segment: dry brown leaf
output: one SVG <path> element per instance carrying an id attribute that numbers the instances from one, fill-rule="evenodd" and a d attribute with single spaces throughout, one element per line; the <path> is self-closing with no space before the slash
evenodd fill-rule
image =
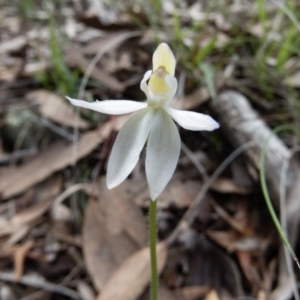
<path id="1" fill-rule="evenodd" d="M 90 199 L 90 200 L 85 212 L 85 219 L 83 227 L 83 244 L 84 258 L 87 269 L 90 275 L 95 287 L 100 290 L 108 279 L 110 275 L 117 267 L 117 263 L 110 249 L 110 245 L 106 243 L 105 230 L 102 229 L 102 222 L 99 220 L 97 215 L 99 210 L 98 205 L 94 200 Z"/>
<path id="2" fill-rule="evenodd" d="M 37 29 L 33 29 L 30 31 L 26 33 L 7 41 L 1 43 L 0 50 L 0 55 L 6 53 L 13 51 L 18 51 L 23 47 L 30 41 L 37 38 L 44 38 L 48 36 L 49 35 L 49 31 L 47 28 L 42 30 Z"/>
<path id="3" fill-rule="evenodd" d="M 199 182 L 191 180 L 184 182 L 175 174 L 172 178 L 170 182 L 159 198 L 158 207 L 161 208 L 167 208 L 173 205 L 180 209 L 188 207 L 192 202 L 198 193 L 200 189 Z M 135 198 L 136 203 L 140 206 L 144 207 L 148 205 L 149 195 L 148 188 L 146 184 L 146 179 L 145 182 L 145 187 L 144 191 L 138 194 Z"/>
<path id="4" fill-rule="evenodd" d="M 78 292 L 81 297 L 82 300 L 95 300 L 95 293 L 92 288 L 87 282 L 82 280 L 78 280 L 77 284 L 77 288 Z"/>
<path id="5" fill-rule="evenodd" d="M 14 269 L 15 275 L 15 280 L 18 282 L 23 275 L 24 267 L 24 261 L 28 252 L 32 247 L 34 244 L 34 243 L 31 239 L 23 244 L 17 247 L 14 253 L 14 261 L 15 267 L 14 265 L 15 271 Z"/>
<path id="6" fill-rule="evenodd" d="M 226 248 L 228 252 L 239 251 L 261 251 L 262 245 L 262 240 L 255 236 L 243 237 L 241 239 L 240 235 L 236 234 L 236 232 L 232 231 L 215 231 L 209 230 L 205 232 L 209 237 L 222 247 Z"/>
<path id="7" fill-rule="evenodd" d="M 31 224 L 26 224 L 22 226 L 12 226 L 10 230 L 9 234 L 11 234 L 9 238 L 5 243 L 3 246 L 3 249 L 6 249 L 20 241 L 28 234 L 32 226 Z"/>
<path id="8" fill-rule="evenodd" d="M 100 300 L 135 300 L 139 297 L 150 281 L 150 251 L 148 247 L 146 247 L 139 251 L 134 254 L 121 264 L 121 265 L 118 269 L 103 288 L 100 294 L 97 299 Z M 164 267 L 167 257 L 167 246 L 165 242 L 160 242 L 157 247 L 158 271 L 160 273 Z"/>
<path id="9" fill-rule="evenodd" d="M 114 124 L 114 129 L 117 131 L 119 131 L 123 126 L 134 114 L 135 113 L 129 113 L 131 114 L 122 115 L 115 117 Z"/>
<path id="10" fill-rule="evenodd" d="M 115 30 L 119 29 L 123 30 L 128 27 L 131 28 L 136 26 L 132 21 L 127 15 L 127 14 L 115 9 L 115 8 L 110 5 L 108 5 L 103 1 L 89 1 L 90 5 L 86 11 L 78 13 L 78 17 L 80 21 L 86 24 L 90 27 L 93 27 L 101 29 L 110 30 Z M 123 6 L 124 10 L 127 9 Z"/>
<path id="11" fill-rule="evenodd" d="M 132 60 L 132 58 L 129 52 L 124 51 L 123 53 L 122 51 L 118 57 L 118 61 L 113 58 L 104 59 L 102 60 L 102 64 L 106 70 L 107 70 L 111 73 L 115 73 L 121 70 L 132 71 L 136 68 L 133 63 Z"/>
<path id="12" fill-rule="evenodd" d="M 108 42 L 112 39 L 113 39 L 118 35 L 115 33 L 111 33 L 104 37 L 99 37 L 90 41 L 89 43 L 85 45 L 86 46 L 82 49 L 82 53 L 86 55 L 94 55 Z"/>
<path id="13" fill-rule="evenodd" d="M 264 34 L 264 27 L 261 23 L 257 23 L 257 24 L 249 26 L 246 26 L 248 32 L 255 36 L 256 37 L 262 39 Z"/>
<path id="14" fill-rule="evenodd" d="M 237 159 L 231 163 L 231 168 L 232 180 L 237 187 L 245 189 L 249 191 L 253 191 L 254 189 L 253 183 L 253 179 L 251 178 L 246 166 L 244 162 L 244 159 L 240 158 L 241 159 Z"/>
<path id="15" fill-rule="evenodd" d="M 101 72 L 96 66 L 91 73 L 91 77 L 101 82 L 105 85 L 110 89 L 116 91 L 123 91 L 125 87 L 125 85 L 117 80 L 115 77 L 108 74 L 102 68 Z M 83 70 L 86 70 L 90 64 L 90 61 L 85 58 L 81 53 L 80 50 L 70 47 L 66 49 L 66 55 L 65 59 L 67 64 L 73 67 L 77 67 Z"/>
<path id="16" fill-rule="evenodd" d="M 22 67 L 22 59 L 19 58 L 6 56 L 7 57 L 0 57 L 1 64 L 0 67 L 0 80 L 3 81 L 12 81 L 20 71 Z M 2 62 L 3 60 L 3 64 Z"/>
<path id="17" fill-rule="evenodd" d="M 37 104 L 39 113 L 50 120 L 59 124 L 71 127 L 75 126 L 84 129 L 88 128 L 89 126 L 88 122 L 84 120 L 77 116 L 73 108 L 66 101 L 66 100 L 56 94 L 46 90 L 37 90 L 32 92 L 27 93 L 25 98 L 34 104 Z"/>
<path id="18" fill-rule="evenodd" d="M 32 223 L 47 211 L 51 204 L 53 199 L 57 196 L 61 189 L 62 182 L 61 177 L 57 176 L 56 178 L 49 183 L 41 186 L 35 194 L 37 199 L 39 199 L 39 202 L 21 211 L 15 215 L 5 222 L 1 224 L 0 229 L 0 236 L 11 234 L 15 234 L 17 238 L 21 233 L 21 237 L 25 234 L 30 227 L 28 226 Z M 11 240 L 5 244 L 12 245 L 15 241 L 15 239 Z"/>
<path id="19" fill-rule="evenodd" d="M 209 91 L 207 87 L 201 87 L 191 94 L 184 97 L 184 99 L 179 99 L 177 102 L 173 101 L 172 107 L 179 109 L 184 109 L 188 110 L 196 107 L 204 103 L 210 99 L 210 95 Z"/>
<path id="20" fill-rule="evenodd" d="M 206 295 L 205 300 L 220 300 L 220 299 L 217 292 L 214 290 L 212 290 Z"/>
<path id="21" fill-rule="evenodd" d="M 300 87 L 300 72 L 298 72 L 294 74 L 286 78 L 285 77 L 284 83 L 289 86 L 293 87 L 298 88 Z"/>
<path id="22" fill-rule="evenodd" d="M 253 230 L 245 221 L 245 215 L 244 218 L 236 218 L 235 216 L 231 216 L 228 212 L 215 201 L 212 199 L 211 198 L 210 202 L 214 208 L 217 214 L 231 226 L 235 230 L 243 235 L 250 236 L 248 235 L 253 235 Z"/>
<path id="23" fill-rule="evenodd" d="M 213 183 L 212 188 L 213 190 L 222 193 L 232 193 L 236 194 L 245 195 L 249 194 L 251 191 L 245 188 L 239 186 L 235 184 L 233 180 L 226 178 L 219 178 Z"/>
<path id="24" fill-rule="evenodd" d="M 24 67 L 23 71 L 22 72 L 22 76 L 26 76 L 29 77 L 34 76 L 41 73 L 45 73 L 48 68 L 50 67 L 51 63 L 48 61 L 37 61 L 39 62 L 33 61 L 35 62 L 27 62 L 27 63 Z"/>
<path id="25" fill-rule="evenodd" d="M 260 282 L 258 282 L 258 277 L 259 277 L 254 268 L 254 265 L 252 257 L 252 253 L 248 251 L 237 251 L 236 254 L 241 267 L 244 272 L 245 277 L 248 279 L 251 284 L 251 286 L 257 288 L 257 290 L 260 286 Z"/>
<path id="26" fill-rule="evenodd" d="M 82 50 L 83 53 L 87 55 L 94 55 L 103 47 L 108 43 L 113 43 L 116 39 L 120 39 L 121 36 L 124 36 L 124 31 L 120 32 L 118 32 L 106 33 L 107 34 L 103 37 L 100 37 L 93 40 L 86 45 Z M 122 43 L 124 40 L 123 38 Z M 115 45 L 118 46 L 118 45 L 119 44 Z"/>
<path id="27" fill-rule="evenodd" d="M 147 244 L 147 228 L 144 217 L 141 211 L 133 201 L 130 195 L 126 192 L 127 188 L 127 181 L 110 191 L 107 189 L 105 180 L 103 179 L 98 183 L 100 197 L 99 201 L 90 200 L 85 215 L 85 220 L 83 230 L 83 239 L 84 255 L 87 268 L 97 289 L 101 290 L 110 277 L 122 262 L 139 249 Z"/>
<path id="28" fill-rule="evenodd" d="M 266 291 L 262 290 L 260 290 L 257 295 L 257 300 L 267 300 L 268 298 Z"/>
<path id="29" fill-rule="evenodd" d="M 64 168 L 73 163 L 74 152 L 76 152 L 76 156 L 77 160 L 81 159 L 95 149 L 103 140 L 109 136 L 114 126 L 114 122 L 108 122 L 98 129 L 84 134 L 78 143 L 74 145 L 68 142 L 59 142 L 51 145 L 46 149 L 37 154 L 32 160 L 20 166 L 15 166 L 0 174 L 0 193 L 2 198 L 8 198 L 16 195 L 24 191 L 35 184 L 45 179 L 55 172 Z M 74 151 L 74 147 L 76 147 L 76 151 Z"/>
<path id="30" fill-rule="evenodd" d="M 184 300 L 196 300 L 206 295 L 210 288 L 206 286 L 186 286 L 188 287 L 181 288 L 179 291 L 182 296 Z"/>
<path id="31" fill-rule="evenodd" d="M 230 251 L 261 251 L 263 248 L 263 240 L 257 236 L 247 236 L 241 238 L 236 241 L 235 242 L 230 249 Z"/>
<path id="32" fill-rule="evenodd" d="M 24 226 L 33 221 L 42 215 L 49 208 L 51 203 L 51 199 L 47 199 L 46 201 L 42 201 L 33 206 L 26 209 L 15 215 L 9 220 L 4 224 L 1 224 L 0 229 L 0 236 L 15 231 L 14 228 L 19 228 Z"/>
<path id="33" fill-rule="evenodd" d="M 202 86 L 197 89 L 197 90 L 181 99 L 177 99 L 177 101 L 173 101 L 171 106 L 174 108 L 179 109 L 189 110 L 199 106 L 208 101 L 211 97 L 209 90 L 206 86 Z M 224 78 L 220 78 L 216 80 L 215 86 L 216 90 L 220 89 L 224 84 Z"/>
<path id="34" fill-rule="evenodd" d="M 17 295 L 17 293 L 16 288 L 10 285 L 3 283 L 2 283 L 0 287 L 0 299 L 3 300 L 17 300 L 20 298 Z"/>
<path id="35" fill-rule="evenodd" d="M 217 231 L 207 230 L 206 233 L 206 235 L 218 244 L 228 250 L 232 249 L 234 244 L 238 238 L 238 235 L 233 231 Z"/>
<path id="36" fill-rule="evenodd" d="M 169 289 L 164 286 L 160 285 L 159 288 L 158 295 L 159 293 L 159 299 L 168 300 L 172 300 L 176 299 L 177 300 L 181 300 L 177 298 L 179 297 L 178 296 L 176 292 Z M 149 295 L 148 293 L 147 297 L 148 296 L 146 299 L 149 299 Z"/>

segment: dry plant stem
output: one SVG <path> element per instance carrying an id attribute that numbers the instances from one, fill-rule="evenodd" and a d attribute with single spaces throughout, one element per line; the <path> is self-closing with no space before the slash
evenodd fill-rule
<path id="1" fill-rule="evenodd" d="M 201 175 L 204 182 L 208 180 L 208 176 L 205 169 L 199 161 L 188 147 L 182 142 L 181 143 L 181 148 L 182 150 L 195 166 Z"/>
<path id="2" fill-rule="evenodd" d="M 150 200 L 149 221 L 149 233 L 150 249 L 151 271 L 151 300 L 157 300 L 158 294 L 158 283 L 157 262 L 156 246 L 157 234 L 157 201 L 152 199 Z"/>
<path id="3" fill-rule="evenodd" d="M 57 197 L 55 198 L 52 204 L 52 207 L 58 205 L 73 194 L 77 192 L 82 190 L 88 192 L 86 193 L 90 194 L 92 186 L 89 184 L 75 184 L 77 185 L 73 185 L 68 188 L 61 194 Z"/>
<path id="4" fill-rule="evenodd" d="M 55 133 L 70 141 L 73 141 L 73 135 L 68 132 L 68 131 L 57 125 L 56 125 L 45 118 L 40 117 L 39 119 L 37 118 L 34 119 L 34 120 L 37 124 L 41 123 L 41 124 L 49 129 Z"/>
<path id="5" fill-rule="evenodd" d="M 11 161 L 15 161 L 22 158 L 26 158 L 34 155 L 37 154 L 38 151 L 36 147 L 32 147 L 32 148 L 22 150 L 14 151 L 10 154 L 2 154 L 0 158 L 0 165 L 11 163 Z"/>
<path id="6" fill-rule="evenodd" d="M 61 285 L 55 284 L 50 283 L 40 278 L 36 278 L 32 276 L 27 275 L 23 275 L 17 282 L 17 283 L 37 288 L 45 290 L 51 292 L 60 294 L 68 297 L 72 299 L 80 299 L 79 295 L 74 291 L 68 288 Z M 14 273 L 4 272 L 0 272 L 0 281 L 10 282 L 12 283 L 16 283 L 15 279 L 15 275 Z"/>

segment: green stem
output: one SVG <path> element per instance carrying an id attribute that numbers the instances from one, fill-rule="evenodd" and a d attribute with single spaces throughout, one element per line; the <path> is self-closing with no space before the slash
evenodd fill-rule
<path id="1" fill-rule="evenodd" d="M 149 231 L 150 247 L 151 269 L 151 300 L 157 300 L 158 294 L 158 284 L 157 263 L 156 245 L 157 235 L 157 210 L 156 212 L 157 201 L 151 199 L 150 202 L 149 223 Z"/>
<path id="2" fill-rule="evenodd" d="M 260 156 L 259 170 L 260 172 L 260 180 L 262 189 L 266 204 L 273 221 L 280 236 L 283 242 L 289 251 L 292 257 L 296 263 L 299 269 L 300 269 L 300 265 L 295 253 L 292 247 L 284 230 L 283 230 L 279 220 L 278 219 L 271 200 L 267 186 L 265 171 L 265 160 L 267 148 L 269 142 L 273 135 L 281 131 L 286 130 L 292 130 L 297 132 L 295 133 L 299 133 L 295 127 L 291 125 L 287 124 L 276 127 L 265 141 L 262 148 Z"/>

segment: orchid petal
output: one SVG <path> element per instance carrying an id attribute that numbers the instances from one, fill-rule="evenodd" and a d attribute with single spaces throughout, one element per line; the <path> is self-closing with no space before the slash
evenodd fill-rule
<path id="1" fill-rule="evenodd" d="M 163 101 L 163 106 L 168 106 L 174 97 L 177 91 L 177 87 L 178 85 L 177 80 L 174 76 L 170 75 L 168 75 L 165 77 L 165 81 L 169 89 L 167 90 L 169 90 Z"/>
<path id="2" fill-rule="evenodd" d="M 219 128 L 219 124 L 212 118 L 208 115 L 203 114 L 194 112 L 187 111 L 183 111 L 170 108 L 166 108 L 166 110 L 173 119 L 181 126 L 186 129 L 195 131 L 200 130 L 204 130 L 211 131 L 216 129 Z"/>
<path id="3" fill-rule="evenodd" d="M 151 199 L 156 200 L 170 180 L 175 170 L 179 157 L 181 144 L 178 129 L 171 118 L 164 109 L 158 109 L 153 121 L 147 147 L 146 164 L 146 173 Z"/>
<path id="4" fill-rule="evenodd" d="M 73 105 L 93 110 L 99 112 L 107 114 L 117 115 L 130 113 L 144 108 L 148 105 L 147 104 L 143 102 L 139 102 L 128 100 L 108 100 L 92 102 L 88 102 L 86 101 L 73 99 L 69 97 L 66 97 Z"/>
<path id="5" fill-rule="evenodd" d="M 159 68 L 164 66 L 165 69 L 169 74 L 174 75 L 175 73 L 176 61 L 172 51 L 171 50 L 169 46 L 165 43 L 161 43 L 157 48 L 154 53 L 153 56 L 153 71 L 155 71 Z"/>
<path id="6" fill-rule="evenodd" d="M 126 122 L 127 123 L 123 126 L 118 135 L 115 142 L 109 159 L 107 173 L 107 186 L 110 190 L 115 187 L 121 183 L 131 172 L 137 163 L 139 159 L 140 153 L 144 146 L 149 134 L 155 113 L 155 111 L 153 110 L 144 109 L 143 111 L 139 112 Z"/>
<path id="7" fill-rule="evenodd" d="M 149 97 L 149 89 L 147 83 L 147 82 L 149 79 L 152 73 L 152 71 L 150 70 L 145 73 L 143 78 L 140 84 L 140 88 L 146 95 L 148 99 Z"/>

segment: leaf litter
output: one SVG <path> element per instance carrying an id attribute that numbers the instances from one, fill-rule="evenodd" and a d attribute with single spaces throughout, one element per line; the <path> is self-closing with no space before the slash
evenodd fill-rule
<path id="1" fill-rule="evenodd" d="M 126 191 L 128 183 L 126 182 L 110 192 L 106 187 L 105 179 L 101 179 L 97 184 L 99 191 L 99 199 L 90 198 L 85 215 L 85 219 L 83 227 L 83 243 L 84 255 L 88 270 L 92 275 L 95 285 L 100 292 L 103 287 L 122 262 L 141 248 L 146 246 L 147 242 L 147 228 L 146 223 L 141 211 L 135 203 L 131 201 L 130 195 Z"/>
<path id="2" fill-rule="evenodd" d="M 77 117 L 76 114 L 71 106 L 67 104 L 63 98 L 54 93 L 52 93 L 46 90 L 38 90 L 28 93 L 24 98 L 29 101 L 29 103 L 37 107 L 38 113 L 39 113 L 46 118 L 63 126 L 73 127 L 77 127 L 81 129 L 86 129 L 89 127 L 89 123 L 83 119 Z"/>
<path id="3" fill-rule="evenodd" d="M 72 109 L 64 97 L 67 90 L 69 96 L 75 96 L 81 84 L 80 80 L 91 67 L 82 96 L 85 100 L 104 99 L 132 99 L 140 101 L 145 98 L 139 89 L 139 82 L 145 70 L 151 68 L 151 54 L 157 40 L 168 40 L 177 56 L 180 94 L 173 107 L 216 113 L 214 106 L 220 92 L 229 87 L 245 94 L 274 129 L 277 124 L 273 117 L 274 110 L 299 124 L 299 115 L 296 100 L 298 95 L 299 55 L 288 43 L 292 39 L 297 44 L 296 32 L 286 26 L 290 23 L 285 7 L 278 8 L 274 3 L 259 7 L 259 2 L 244 4 L 226 1 L 226 7 L 208 7 L 206 3 L 184 2 L 180 5 L 168 0 L 155 10 L 138 1 L 120 8 L 118 4 L 110 5 L 103 1 L 81 1 L 58 8 L 55 3 L 45 7 L 29 1 L 14 8 L 9 4 L 1 4 L 2 34 L 0 38 L 0 198 L 0 299 L 82 299 L 86 300 L 123 299 L 148 300 L 150 275 L 147 242 L 147 211 L 149 198 L 143 171 L 143 158 L 128 180 L 118 188 L 108 191 L 105 185 L 105 175 L 108 156 L 116 134 L 129 116 L 106 118 Z M 209 187 L 198 206 L 194 207 L 194 201 L 205 185 L 205 176 L 199 173 L 199 163 L 209 178 L 219 165 L 237 146 L 226 138 L 226 119 L 222 123 L 222 132 L 212 134 L 180 132 L 187 149 L 183 150 L 176 173 L 158 203 L 160 293 L 161 299 L 206 300 L 231 299 L 244 296 L 253 299 L 286 299 L 293 294 L 293 281 L 300 276 L 297 270 L 294 278 L 281 267 L 284 256 L 278 249 L 281 244 L 265 207 L 257 179 L 257 172 L 246 156 L 233 161 Z M 185 223 L 184 213 L 192 207 L 197 212 L 191 223 Z M 288 146 L 297 143 L 295 136 L 281 136 Z M 174 240 L 169 239 L 179 224 L 185 228 Z M 37 116 L 38 126 L 31 125 L 33 116 Z M 281 43 L 285 43 L 284 50 L 277 46 Z M 266 68 L 257 71 L 266 62 Z M 161 21 L 155 17 L 161 13 Z M 289 32 L 286 38 L 282 32 Z"/>

